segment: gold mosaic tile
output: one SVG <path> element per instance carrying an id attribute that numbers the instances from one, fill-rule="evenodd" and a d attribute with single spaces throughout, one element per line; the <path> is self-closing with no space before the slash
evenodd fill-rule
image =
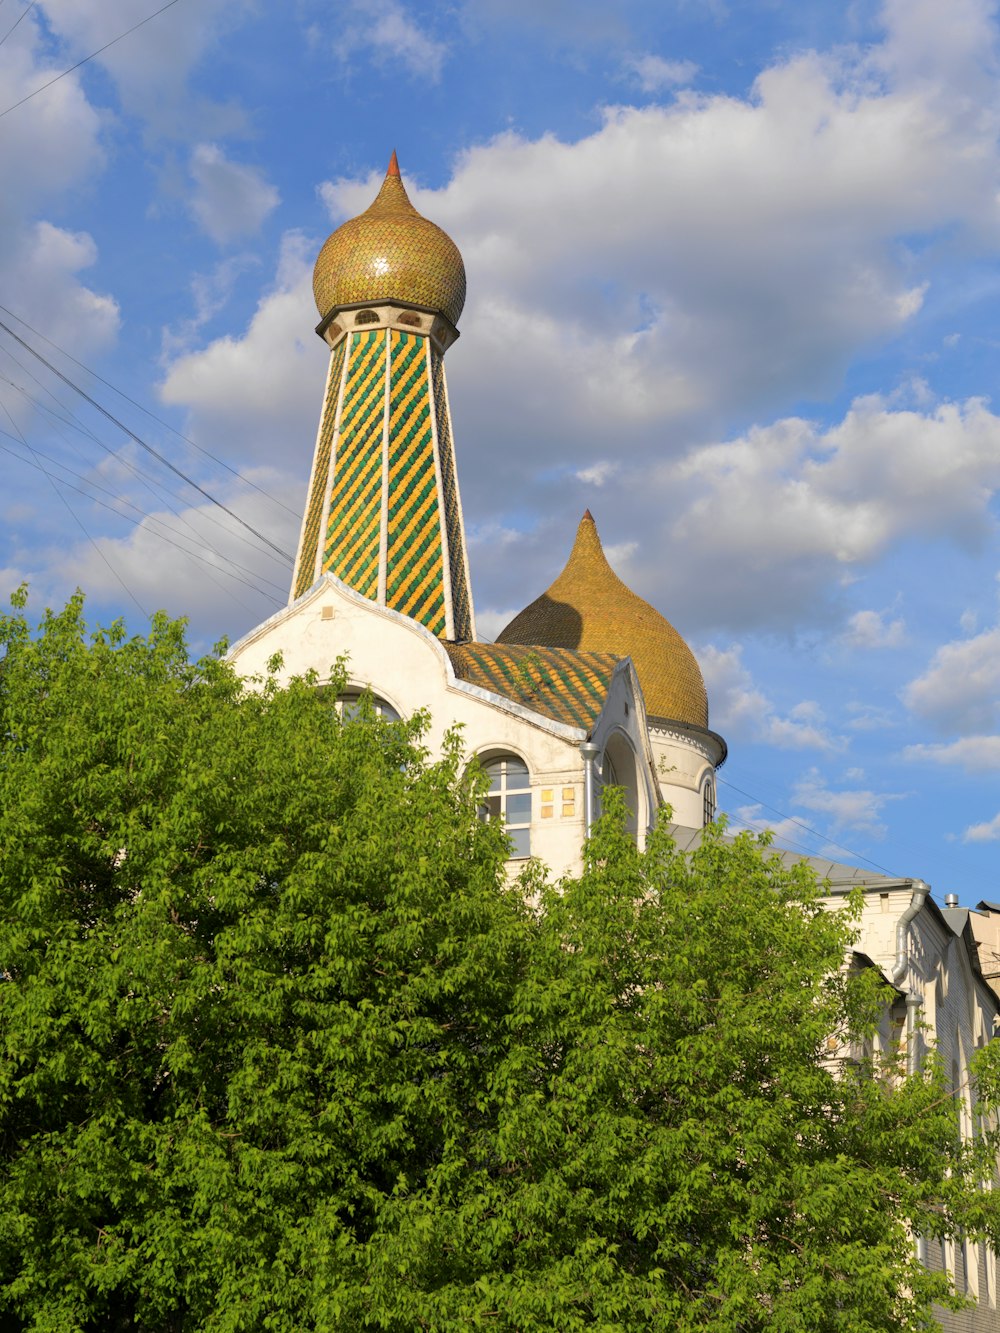
<path id="1" fill-rule="evenodd" d="M 707 694 L 697 661 L 682 637 L 663 616 L 624 584 L 607 562 L 590 510 L 582 518 L 569 560 L 551 587 L 517 616 L 497 637 L 497 644 L 573 649 L 631 658 L 639 678 L 649 716 L 708 728 Z"/>
<path id="2" fill-rule="evenodd" d="M 402 182 L 394 153 L 378 196 L 364 213 L 344 223 L 326 241 L 315 264 L 313 285 L 319 315 L 324 319 L 333 308 L 394 299 L 441 312 L 453 324 L 457 324 L 465 302 L 466 278 L 463 260 L 457 246 L 443 230 L 420 214 L 411 203 Z"/>

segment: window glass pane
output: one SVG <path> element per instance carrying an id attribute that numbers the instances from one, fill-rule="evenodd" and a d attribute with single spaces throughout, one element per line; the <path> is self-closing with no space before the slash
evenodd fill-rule
<path id="1" fill-rule="evenodd" d="M 507 777 L 509 786 L 526 786 L 528 783 L 528 768 L 518 759 L 511 757 L 506 760 Z"/>
<path id="2" fill-rule="evenodd" d="M 483 802 L 481 807 L 485 817 L 489 819 L 498 818 L 501 813 L 501 799 L 499 795 L 489 795 Z"/>
<path id="3" fill-rule="evenodd" d="M 506 816 L 509 824 L 530 822 L 531 814 L 531 792 L 508 794 L 506 804 Z"/>
<path id="4" fill-rule="evenodd" d="M 361 694 L 344 694 L 339 700 L 342 716 L 346 719 L 352 719 L 358 716 L 361 705 Z M 395 722 L 400 720 L 400 716 L 393 707 L 377 695 L 373 695 L 372 699 L 375 713 L 386 721 Z"/>
<path id="5" fill-rule="evenodd" d="M 530 830 L 526 828 L 517 828 L 507 830 L 511 845 L 511 855 L 515 857 L 526 857 L 530 855 Z"/>

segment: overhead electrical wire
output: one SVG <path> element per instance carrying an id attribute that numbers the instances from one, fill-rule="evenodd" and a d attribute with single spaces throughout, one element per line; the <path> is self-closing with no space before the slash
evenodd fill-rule
<path id="1" fill-rule="evenodd" d="M 174 5 L 179 0 L 168 0 L 165 4 L 99 48 L 49 80 L 16 102 L 0 112 L 0 118 L 12 112 L 101 54 Z"/>
<path id="2" fill-rule="evenodd" d="M 110 503 L 66 480 L 65 476 L 56 476 L 59 483 L 135 526 L 150 523 L 156 524 L 157 528 L 147 528 L 151 535 L 176 548 L 191 559 L 201 563 L 217 587 L 235 597 L 233 590 L 225 587 L 212 576 L 212 570 L 242 584 L 277 606 L 284 605 L 283 601 L 245 575 L 240 566 L 222 556 L 223 565 L 218 565 L 208 559 L 205 552 L 219 555 L 212 547 L 193 548 L 182 544 L 183 535 L 129 501 L 70 468 L 50 455 L 29 445 L 21 432 L 16 436 L 0 428 L 0 436 L 23 444 L 32 451 L 33 458 L 29 459 L 0 443 L 0 450 L 21 462 L 37 469 L 52 480 L 53 476 L 37 459 L 44 459 L 93 490 L 98 490 L 109 496 L 114 503 Z M 140 517 L 124 513 L 116 505 L 134 510 Z M 252 610 L 237 597 L 237 601 L 247 610 Z"/>
<path id="3" fill-rule="evenodd" d="M 155 481 L 146 476 L 127 459 L 123 458 L 75 419 L 67 422 L 17 384 L 0 374 L 0 380 L 19 392 L 40 411 L 50 414 L 59 423 L 79 430 L 103 449 L 115 460 L 132 472 L 152 493 L 155 498 L 168 509 L 179 522 L 189 530 L 196 542 L 216 556 L 225 564 L 229 564 L 245 573 L 250 573 L 244 566 L 238 565 L 221 551 L 159 493 L 160 489 Z M 75 476 L 86 484 L 134 510 L 150 522 L 167 526 L 155 515 L 121 496 L 114 493 L 91 478 L 76 472 L 60 460 L 47 455 L 42 450 L 35 450 L 36 455 L 44 458 L 71 475 Z M 281 594 L 285 589 L 263 574 L 258 572 L 252 576 Z M 237 532 L 222 528 L 227 535 L 249 546 L 249 541 Z M 256 591 L 272 600 L 274 596 L 255 583 L 247 583 Z M 271 553 L 252 547 L 257 554 L 273 559 Z M 69 447 L 81 458 L 82 463 L 88 462 L 70 443 Z M 218 523 L 208 514 L 204 514 L 205 519 Z M 241 575 L 238 581 L 247 582 Z"/>
<path id="4" fill-rule="evenodd" d="M 81 361 L 7 307 L 0 303 L 0 310 L 22 325 L 45 343 L 127 402 L 179 438 L 192 448 L 224 469 L 243 483 L 295 517 L 299 517 L 299 513 L 284 503 L 212 452 L 189 438 L 180 431 Z"/>
<path id="5" fill-rule="evenodd" d="M 121 575 L 98 545 L 57 485 L 55 479 L 39 464 L 40 469 L 45 473 L 56 495 L 66 508 L 96 552 L 127 595 L 140 611 L 144 618 L 149 619 L 149 614 L 127 584 Z M 4 403 L 0 402 L 0 405 L 10 421 L 17 435 L 28 450 L 34 454 L 33 449 L 21 432 L 14 418 Z"/>
<path id="6" fill-rule="evenodd" d="M 283 601 L 247 576 L 249 572 L 226 557 L 215 548 L 206 544 L 194 549 L 180 544 L 186 538 L 154 515 L 150 514 L 137 505 L 71 468 L 64 463 L 41 450 L 29 446 L 22 433 L 15 436 L 0 429 L 0 435 L 31 448 L 33 459 L 28 459 L 6 446 L 0 445 L 0 449 L 22 462 L 41 471 L 46 475 L 51 475 L 38 463 L 37 459 L 44 459 L 70 476 L 75 477 L 92 490 L 100 491 L 114 502 L 112 505 L 60 476 L 58 480 L 84 497 L 137 526 L 144 522 L 154 524 L 166 532 L 150 529 L 153 535 L 167 542 L 193 558 L 201 560 L 209 570 L 214 569 L 241 583 L 280 607 Z M 232 566 L 231 570 L 214 564 L 205 557 L 205 552 L 218 556 L 224 565 Z M 116 508 L 114 504 L 122 505 L 140 515 L 136 519 Z M 277 592 L 282 593 L 283 589 L 258 575 L 261 580 Z M 205 541 L 196 532 L 196 540 Z"/>
<path id="7" fill-rule="evenodd" d="M 820 839 L 828 845 L 838 848 L 856 860 L 860 860 L 882 873 L 891 877 L 893 872 L 883 866 L 830 838 L 810 826 L 738 787 L 724 778 L 718 777 L 719 782 L 765 809 L 769 810 L 812 836 Z"/>
<path id="8" fill-rule="evenodd" d="M 30 0 L 30 2 L 11 27 L 0 40 L 1 47 L 11 35 L 37 2 L 37 0 Z"/>
<path id="9" fill-rule="evenodd" d="M 150 490 L 154 497 L 162 504 L 201 541 L 207 542 L 207 538 L 165 498 L 164 492 L 183 503 L 182 497 L 116 451 L 81 422 L 78 417 L 20 363 L 7 348 L 0 348 L 3 352 L 38 385 L 57 405 L 68 413 L 69 419 L 63 417 L 40 401 L 23 387 L 1 375 L 0 379 L 20 393 L 40 411 L 52 417 L 62 425 L 78 431 L 131 473 Z M 223 525 L 207 511 L 201 514 L 208 522 L 214 522 L 229 537 L 252 549 L 256 554 L 274 560 L 280 559 L 270 551 L 262 549 L 240 533 Z M 276 589 L 280 586 L 261 574 L 260 578 Z M 229 560 L 222 552 L 208 544 L 220 559 Z"/>
<path id="10" fill-rule="evenodd" d="M 0 320 L 0 328 L 106 418 L 127 436 L 207 500 L 226 514 L 290 564 L 293 557 L 241 517 L 173 463 L 107 409 L 54 365 L 41 353 L 5 323 Z"/>

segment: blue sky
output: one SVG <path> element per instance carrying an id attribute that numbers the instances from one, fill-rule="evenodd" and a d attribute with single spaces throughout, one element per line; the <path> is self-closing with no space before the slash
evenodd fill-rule
<path id="1" fill-rule="evenodd" d="M 712 723 L 730 742 L 719 794 L 735 825 L 771 823 L 785 843 L 925 879 L 967 902 L 1000 897 L 1000 631 L 996 494 L 1000 485 L 1000 404 L 994 391 L 1000 330 L 1000 77 L 996 7 L 984 0 L 790 3 L 711 0 L 457 0 L 453 3 L 181 0 L 35 97 L 36 89 L 158 9 L 155 0 L 0 0 L 0 318 L 123 424 L 124 433 L 0 329 L 0 436 L 6 480 L 0 500 L 0 584 L 31 583 L 35 605 L 58 604 L 79 584 L 97 621 L 123 615 L 136 630 L 155 607 L 189 616 L 196 645 L 242 634 L 285 600 L 298 526 L 320 404 L 325 360 L 310 294 L 311 265 L 326 233 L 370 202 L 394 146 L 414 203 L 452 234 L 465 256 L 470 295 L 448 366 L 477 612 L 487 635 L 546 587 L 562 566 L 583 508 L 590 506 L 617 571 L 673 621 L 696 650 L 708 683 Z M 210 493 L 194 491 L 134 437 Z"/>

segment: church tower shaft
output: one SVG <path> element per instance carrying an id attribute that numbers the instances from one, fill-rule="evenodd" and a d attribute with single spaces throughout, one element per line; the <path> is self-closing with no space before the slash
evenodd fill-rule
<path id="1" fill-rule="evenodd" d="M 414 618 L 439 637 L 456 642 L 474 638 L 473 614 L 442 352 L 428 334 L 398 327 L 365 325 L 343 334 L 334 345 L 292 589 L 292 601 L 324 573 L 332 573 L 364 597 Z M 388 324 L 395 311 L 368 309 Z"/>
<path id="2" fill-rule="evenodd" d="M 445 232 L 418 213 L 405 192 L 394 152 L 378 196 L 364 213 L 342 225 L 326 242 L 315 265 L 314 290 L 322 319 L 318 330 L 331 347 L 330 367 L 291 590 L 292 602 L 324 574 L 332 574 L 362 596 L 410 617 L 444 640 L 464 643 L 476 635 L 443 359 L 445 350 L 458 336 L 456 325 L 465 298 L 465 270 L 457 248 Z"/>

